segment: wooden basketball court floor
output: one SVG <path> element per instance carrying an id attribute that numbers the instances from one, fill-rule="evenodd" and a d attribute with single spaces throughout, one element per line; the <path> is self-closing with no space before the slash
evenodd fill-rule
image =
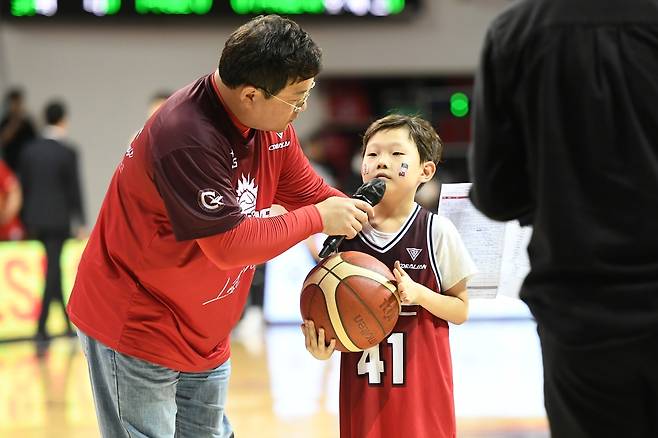
<path id="1" fill-rule="evenodd" d="M 228 414 L 238 438 L 284 438 L 306 437 L 329 438 L 338 437 L 338 354 L 326 362 L 315 361 L 306 351 L 299 326 L 268 326 L 264 331 L 242 342 L 234 341 L 232 347 L 233 373 L 229 391 Z M 545 438 L 549 436 L 542 403 L 541 361 L 534 325 L 530 320 L 473 321 L 451 329 L 451 340 L 455 373 L 455 398 L 458 421 L 458 438 Z M 50 343 L 48 348 L 39 348 L 31 341 L 0 343 L 0 438 L 92 438 L 100 436 L 97 428 L 85 361 L 76 339 L 57 338 Z"/>

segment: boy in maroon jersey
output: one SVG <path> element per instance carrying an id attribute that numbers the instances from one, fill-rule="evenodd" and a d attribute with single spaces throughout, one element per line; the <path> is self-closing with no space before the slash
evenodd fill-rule
<path id="1" fill-rule="evenodd" d="M 88 364 L 100 430 L 104 437 L 229 437 L 234 434 L 224 412 L 230 367 L 229 335 L 243 309 L 256 265 L 270 259 L 317 232 L 354 237 L 373 212 L 367 203 L 347 198 L 324 183 L 305 159 L 291 123 L 306 107 L 306 101 L 320 69 L 320 49 L 295 22 L 274 15 L 255 18 L 232 33 L 225 45 L 217 70 L 178 90 L 151 116 L 128 148 L 112 179 L 96 224 L 81 259 L 68 310 L 72 322 L 77 326 Z M 274 203 L 284 206 L 289 212 L 277 217 L 269 216 Z"/>
<path id="2" fill-rule="evenodd" d="M 389 115 L 373 123 L 365 133 L 362 175 L 364 182 L 376 177 L 386 180 L 386 191 L 383 199 L 375 208 L 375 216 L 353 240 L 344 241 L 340 251 L 355 250 L 372 255 L 392 268 L 397 281 L 402 304 L 401 316 L 389 337 L 379 345 L 359 353 L 343 353 L 341 357 L 340 402 L 340 429 L 342 438 L 395 438 L 403 436 L 418 438 L 452 438 L 456 436 L 448 323 L 462 324 L 468 317 L 467 279 L 475 273 L 476 269 L 454 225 L 446 218 L 434 214 L 414 202 L 417 187 L 433 178 L 441 154 L 442 142 L 430 124 L 421 118 L 401 115 Z M 302 325 L 308 351 L 318 359 L 328 359 L 335 348 L 335 339 L 326 346 L 323 329 L 316 330 L 312 321 L 305 321 Z"/>

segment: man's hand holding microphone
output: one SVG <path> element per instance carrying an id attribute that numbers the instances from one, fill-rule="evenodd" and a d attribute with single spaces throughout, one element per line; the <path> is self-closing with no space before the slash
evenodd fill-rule
<path id="1" fill-rule="evenodd" d="M 374 206 L 382 200 L 386 186 L 384 180 L 375 178 L 362 185 L 354 194 L 352 198 L 331 197 L 320 203 L 316 204 L 323 221 L 323 233 L 330 235 L 325 241 L 319 257 L 323 258 L 338 250 L 340 244 L 344 238 L 352 239 L 362 230 L 363 224 L 374 216 Z"/>

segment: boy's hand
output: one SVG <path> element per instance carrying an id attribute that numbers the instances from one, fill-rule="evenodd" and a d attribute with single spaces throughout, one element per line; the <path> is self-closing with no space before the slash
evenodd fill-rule
<path id="1" fill-rule="evenodd" d="M 301 324 L 303 334 L 304 332 L 306 348 L 316 359 L 323 360 L 329 359 L 335 348 L 336 341 L 333 338 L 327 346 L 325 342 L 325 334 L 324 329 L 320 328 L 317 333 L 313 321 L 308 320 Z"/>
<path id="2" fill-rule="evenodd" d="M 417 283 L 411 279 L 401 267 L 399 261 L 395 261 L 393 272 L 397 282 L 397 288 L 401 302 L 404 304 L 419 304 L 419 297 L 422 292 L 422 288 L 418 287 Z"/>

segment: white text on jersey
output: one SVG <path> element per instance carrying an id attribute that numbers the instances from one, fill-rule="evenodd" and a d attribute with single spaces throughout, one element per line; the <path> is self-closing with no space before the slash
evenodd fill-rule
<path id="1" fill-rule="evenodd" d="M 285 141 L 284 141 L 272 144 L 268 147 L 268 150 L 271 151 L 284 148 L 289 146 L 291 142 L 289 141 L 291 140 L 287 140 Z"/>

